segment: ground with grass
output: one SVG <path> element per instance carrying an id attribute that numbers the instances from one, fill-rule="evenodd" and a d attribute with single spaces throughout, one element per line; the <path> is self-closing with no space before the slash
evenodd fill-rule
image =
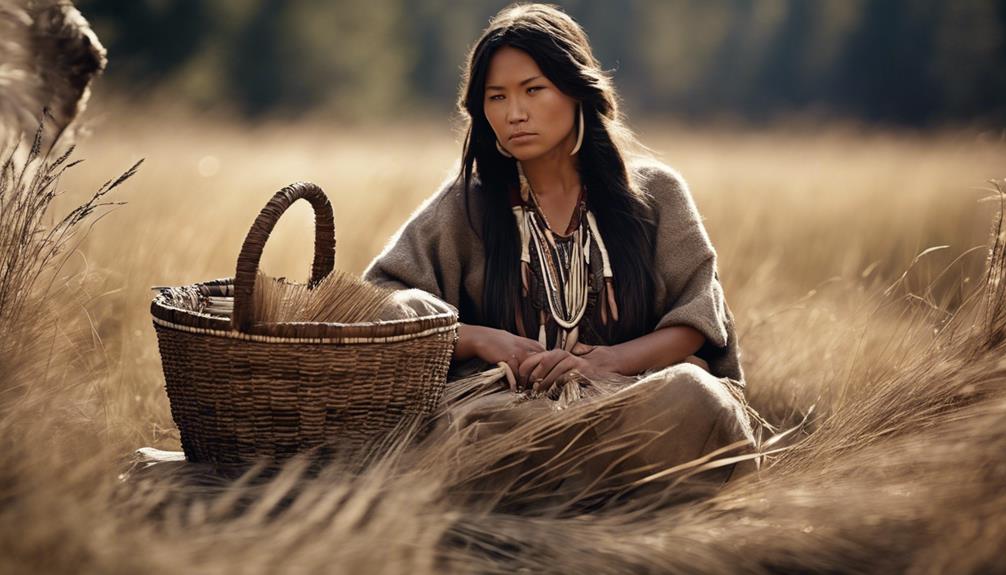
<path id="1" fill-rule="evenodd" d="M 104 182 L 146 157 L 138 174 L 109 196 L 126 203 L 74 237 L 42 303 L 6 329 L 0 376 L 0 561 L 3 572 L 256 572 L 332 570 L 340 572 L 543 571 L 566 572 L 765 571 L 982 571 L 1006 569 L 998 552 L 1006 538 L 1003 450 L 1006 446 L 1006 364 L 1001 359 L 1006 332 L 999 259 L 989 258 L 1001 199 L 988 180 L 1005 175 L 1006 141 L 970 131 L 900 134 L 838 126 L 765 130 L 707 130 L 644 122 L 640 140 L 687 179 L 715 246 L 726 296 L 735 314 L 752 405 L 780 429 L 806 422 L 762 471 L 719 492 L 675 503 L 675 485 L 669 483 L 663 500 L 638 501 L 582 516 L 562 502 L 517 515 L 500 510 L 519 502 L 503 494 L 474 498 L 463 490 L 489 460 L 526 451 L 530 442 L 520 429 L 500 439 L 490 453 L 460 442 L 441 446 L 418 459 L 392 457 L 356 477 L 335 469 L 307 478 L 296 464 L 271 481 L 218 485 L 193 498 L 182 482 L 122 483 L 130 452 L 140 446 L 178 449 L 148 309 L 152 286 L 184 284 L 233 275 L 238 248 L 254 216 L 275 190 L 296 180 L 314 181 L 328 191 L 337 217 L 337 268 L 359 273 L 412 210 L 453 171 L 461 148 L 447 124 L 346 128 L 321 122 L 257 126 L 145 112 L 112 115 L 94 110 L 91 135 L 74 154 L 87 160 L 61 176 L 51 218 L 78 206 Z M 305 278 L 311 257 L 311 213 L 305 203 L 281 221 L 262 259 L 266 273 Z"/>

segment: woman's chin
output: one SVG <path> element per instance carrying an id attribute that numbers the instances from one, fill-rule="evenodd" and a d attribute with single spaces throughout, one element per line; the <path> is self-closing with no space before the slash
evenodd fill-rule
<path id="1" fill-rule="evenodd" d="M 512 151 L 511 153 L 516 160 L 523 162 L 533 161 L 542 157 L 547 154 L 539 149 L 526 149 L 516 150 Z"/>
<path id="2" fill-rule="evenodd" d="M 511 146 L 508 151 L 517 160 L 523 162 L 533 161 L 544 157 L 553 155 L 562 156 L 568 156 L 569 148 L 573 145 L 561 143 L 551 146 L 532 144 L 529 143 L 517 146 Z"/>

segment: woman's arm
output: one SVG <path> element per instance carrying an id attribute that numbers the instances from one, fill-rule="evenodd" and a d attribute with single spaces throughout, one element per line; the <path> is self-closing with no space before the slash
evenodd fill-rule
<path id="1" fill-rule="evenodd" d="M 455 347 L 453 357 L 458 360 L 464 360 L 478 357 L 490 363 L 496 363 L 503 361 L 517 360 L 519 362 L 510 367 L 516 369 L 529 353 L 544 351 L 544 347 L 537 341 L 522 337 L 503 330 L 489 327 L 460 323 L 458 331 L 458 341 Z"/>
<path id="2" fill-rule="evenodd" d="M 516 374 L 519 370 L 520 365 L 530 356 L 544 351 L 544 347 L 537 341 L 519 336 L 503 330 L 484 326 L 472 325 L 461 323 L 458 329 L 458 339 L 453 356 L 455 360 L 466 360 L 476 357 L 490 364 L 496 365 L 502 362 L 508 364 L 511 372 L 507 375 L 512 392 L 517 390 L 517 379 L 510 379 L 512 374 Z"/>
<path id="3" fill-rule="evenodd" d="M 613 346 L 588 351 L 583 357 L 589 361 L 589 356 L 599 351 L 612 358 L 612 372 L 624 375 L 635 375 L 651 369 L 658 369 L 682 362 L 699 350 L 705 341 L 705 336 L 694 327 L 682 325 L 674 325 L 658 329 L 645 335 Z"/>
<path id="4" fill-rule="evenodd" d="M 683 325 L 674 325 L 661 328 L 640 337 L 612 346 L 592 346 L 577 344 L 572 353 L 557 349 L 532 354 L 520 364 L 517 373 L 519 386 L 532 386 L 535 391 L 546 390 L 561 377 L 574 369 L 589 377 L 608 374 L 635 375 L 651 369 L 658 369 L 686 361 L 701 348 L 705 341 L 705 336 L 695 328 Z"/>

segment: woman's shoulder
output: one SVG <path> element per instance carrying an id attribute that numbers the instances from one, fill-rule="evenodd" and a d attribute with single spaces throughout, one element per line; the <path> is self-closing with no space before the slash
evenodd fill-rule
<path id="1" fill-rule="evenodd" d="M 464 179 L 453 174 L 444 177 L 429 196 L 428 195 L 414 211 L 413 217 L 442 217 L 446 215 L 453 215 L 464 209 L 465 195 Z"/>
<path id="2" fill-rule="evenodd" d="M 633 156 L 627 160 L 627 167 L 632 185 L 639 191 L 656 212 L 663 212 L 683 209 L 687 211 L 695 210 L 694 202 L 685 179 L 677 170 L 658 159 L 648 156 Z"/>

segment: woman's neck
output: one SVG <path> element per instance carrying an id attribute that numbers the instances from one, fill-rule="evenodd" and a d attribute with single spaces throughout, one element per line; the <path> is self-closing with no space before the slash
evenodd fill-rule
<path id="1" fill-rule="evenodd" d="M 542 199 L 556 200 L 569 197 L 578 198 L 581 187 L 580 176 L 574 162 L 574 157 L 561 153 L 560 148 L 533 160 L 520 162 L 522 170 L 537 198 Z"/>

